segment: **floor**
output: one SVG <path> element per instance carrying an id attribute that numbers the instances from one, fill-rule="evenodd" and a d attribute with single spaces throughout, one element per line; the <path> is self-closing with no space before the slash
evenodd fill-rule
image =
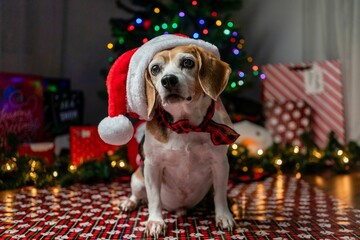
<path id="1" fill-rule="evenodd" d="M 313 176 L 313 184 L 293 176 L 279 174 L 269 177 L 262 181 L 229 185 L 228 194 L 232 202 L 231 208 L 235 216 L 237 227 L 232 231 L 217 229 L 214 225 L 214 211 L 205 202 L 184 216 L 178 216 L 174 213 L 163 211 L 163 215 L 167 226 L 166 236 L 160 239 L 269 239 L 360 239 L 360 209 L 354 208 L 344 201 L 313 186 L 322 183 Z M 130 213 L 121 212 L 118 206 L 120 199 L 128 195 L 130 190 L 128 183 L 111 183 L 113 184 L 81 185 L 74 185 L 68 188 L 50 188 L 46 189 L 24 188 L 17 191 L 3 192 L 0 201 L 0 239 L 132 239 L 147 239 L 144 226 L 148 213 L 147 206 L 141 206 L 137 211 Z M 322 186 L 326 186 L 326 181 L 333 182 L 324 178 Z M 344 188 L 340 183 L 332 185 L 340 188 Z M 355 181 L 358 175 L 354 174 Z M 347 192 L 339 195 L 350 194 Z"/>
<path id="2" fill-rule="evenodd" d="M 336 174 L 331 171 L 325 171 L 319 175 L 304 175 L 302 178 L 312 185 L 317 187 L 323 190 L 327 193 L 358 209 L 360 209 L 360 166 L 357 166 L 352 170 L 350 174 Z"/>

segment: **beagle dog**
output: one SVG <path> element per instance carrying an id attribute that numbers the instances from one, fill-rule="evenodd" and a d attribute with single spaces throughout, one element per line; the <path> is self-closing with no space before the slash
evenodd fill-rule
<path id="1" fill-rule="evenodd" d="M 218 227 L 231 230 L 235 223 L 227 202 L 227 189 L 229 166 L 227 156 L 227 143 L 218 143 L 219 138 L 216 134 L 220 128 L 230 129 L 231 121 L 218 96 L 226 87 L 231 70 L 227 63 L 223 62 L 211 53 L 198 46 L 192 45 L 186 45 L 159 52 L 154 56 L 145 71 L 146 87 L 146 94 L 148 106 L 148 115 L 152 116 L 152 120 L 146 123 L 145 138 L 143 146 L 144 158 L 144 166 L 137 169 L 133 174 L 131 180 L 131 196 L 120 203 L 120 207 L 126 211 L 134 210 L 141 199 L 148 202 L 149 217 L 146 226 L 146 231 L 149 235 L 157 237 L 165 231 L 166 227 L 162 215 L 162 209 L 184 213 L 185 209 L 192 208 L 200 202 L 210 190 L 214 190 L 215 220 Z M 239 136 L 235 131 L 231 137 L 232 143 Z M 189 130 L 189 126 L 193 128 Z"/>

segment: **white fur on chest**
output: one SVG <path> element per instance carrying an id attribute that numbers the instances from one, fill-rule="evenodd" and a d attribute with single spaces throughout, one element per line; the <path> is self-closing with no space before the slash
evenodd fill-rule
<path id="1" fill-rule="evenodd" d="M 169 210 L 175 210 L 181 208 L 189 208 L 194 206 L 202 200 L 212 186 L 213 178 L 212 179 L 214 169 L 212 168 L 214 161 L 222 161 L 218 154 L 226 154 L 227 146 L 225 145 L 217 146 L 213 145 L 210 139 L 209 133 L 195 133 L 179 134 L 172 132 L 169 136 L 169 141 L 165 144 L 159 142 L 150 134 L 146 135 L 144 148 L 146 159 L 145 161 L 149 161 L 148 164 L 154 164 L 161 168 L 162 173 L 161 186 L 161 202 L 163 207 Z"/>

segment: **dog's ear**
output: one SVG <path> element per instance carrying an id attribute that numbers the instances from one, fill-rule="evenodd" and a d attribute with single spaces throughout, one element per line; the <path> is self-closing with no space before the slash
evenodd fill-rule
<path id="1" fill-rule="evenodd" d="M 147 69 L 145 71 L 144 77 L 145 75 L 145 86 L 147 102 L 147 114 L 149 118 L 150 118 L 153 112 L 153 110 L 155 106 L 156 96 L 156 92 L 155 87 L 152 81 L 149 73 Z"/>
<path id="2" fill-rule="evenodd" d="M 228 82 L 229 77 L 231 70 L 228 64 L 222 61 L 215 56 L 211 53 L 199 47 L 196 47 L 196 51 L 198 56 L 199 67 L 198 78 L 201 86 L 204 92 L 213 99 L 216 100 L 221 93 L 225 88 Z"/>

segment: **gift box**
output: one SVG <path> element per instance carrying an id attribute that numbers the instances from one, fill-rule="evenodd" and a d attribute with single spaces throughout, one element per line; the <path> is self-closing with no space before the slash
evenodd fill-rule
<path id="1" fill-rule="evenodd" d="M 38 76 L 13 74 L 0 73 L 0 138 L 6 142 L 6 136 L 9 134 L 14 134 L 20 142 L 26 142 L 41 141 L 43 132 L 42 133 L 43 117 L 43 95 L 42 78 Z"/>
<path id="2" fill-rule="evenodd" d="M 70 128 L 70 146 L 71 164 L 77 166 L 81 165 L 84 162 L 88 160 L 100 160 L 104 158 L 104 154 L 110 151 L 114 151 L 120 147 L 118 146 L 110 145 L 103 142 L 99 136 L 97 126 L 74 126 Z"/>
<path id="3" fill-rule="evenodd" d="M 52 166 L 54 163 L 54 143 L 50 142 L 44 142 L 40 143 L 22 144 L 21 144 L 18 149 L 19 156 L 24 156 L 37 157 L 43 159 L 48 166 Z"/>
<path id="4" fill-rule="evenodd" d="M 310 107 L 312 112 L 311 117 L 312 131 L 314 142 L 320 147 L 324 147 L 328 140 L 329 132 L 333 131 L 336 135 L 340 143 L 345 143 L 345 137 L 343 95 L 343 88 L 340 63 L 338 60 L 324 61 L 308 63 L 292 64 L 272 64 L 264 65 L 262 69 L 267 78 L 263 81 L 263 95 L 264 101 L 271 100 L 282 102 L 289 100 L 293 101 L 302 100 L 306 102 Z"/>

